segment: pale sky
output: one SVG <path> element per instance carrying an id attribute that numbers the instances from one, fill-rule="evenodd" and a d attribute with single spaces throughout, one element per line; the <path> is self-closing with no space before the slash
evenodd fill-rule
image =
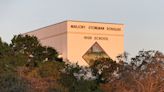
<path id="1" fill-rule="evenodd" d="M 0 0 L 0 37 L 5 41 L 9 43 L 13 36 L 18 34 L 23 33 L 49 25 L 60 22 L 66 20 L 75 20 L 88 21 L 99 22 L 120 23 L 125 24 L 125 51 L 129 52 L 132 55 L 136 54 L 140 50 L 158 50 L 164 52 L 164 15 L 164 0 Z"/>

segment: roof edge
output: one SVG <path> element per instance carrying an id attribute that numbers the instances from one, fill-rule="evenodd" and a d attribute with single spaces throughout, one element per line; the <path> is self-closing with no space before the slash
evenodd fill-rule
<path id="1" fill-rule="evenodd" d="M 50 25 L 44 26 L 46 27 L 41 27 L 31 31 L 24 33 L 25 34 L 26 34 L 40 30 L 48 27 L 60 24 L 67 22 L 68 21 L 63 21 L 61 22 L 55 23 Z"/>
<path id="2" fill-rule="evenodd" d="M 123 25 L 125 24 L 118 23 L 114 23 L 100 22 L 96 22 L 90 21 L 86 21 L 72 20 L 67 20 L 59 22 L 58 22 L 47 26 L 38 28 L 32 31 L 30 31 L 22 34 L 26 34 L 37 31 L 41 29 L 42 29 L 52 26 L 64 23 L 66 22 L 66 23 L 70 21 L 71 22 L 80 22 L 89 23 L 93 23 L 106 24 L 112 24 L 119 25 Z"/>
<path id="3" fill-rule="evenodd" d="M 74 20 L 67 20 L 65 21 L 77 22 L 82 22 L 89 23 L 93 23 L 106 24 L 112 24 L 121 25 L 125 25 L 121 23 L 115 23 L 103 22 L 99 22 L 87 21 Z"/>

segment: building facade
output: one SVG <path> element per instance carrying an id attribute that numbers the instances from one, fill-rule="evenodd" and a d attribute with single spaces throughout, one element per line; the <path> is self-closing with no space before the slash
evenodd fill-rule
<path id="1" fill-rule="evenodd" d="M 73 21 L 70 20 L 55 24 L 45 27 L 26 33 L 26 34 L 35 36 L 38 38 L 42 45 L 49 46 L 55 48 L 65 61 L 69 61 L 73 63 L 77 63 L 80 65 L 88 66 L 89 65 L 93 64 L 93 62 L 95 59 L 102 58 L 106 58 L 110 57 L 110 58 L 114 59 L 120 54 L 124 52 L 124 26 L 123 24 L 105 23 L 93 22 Z"/>

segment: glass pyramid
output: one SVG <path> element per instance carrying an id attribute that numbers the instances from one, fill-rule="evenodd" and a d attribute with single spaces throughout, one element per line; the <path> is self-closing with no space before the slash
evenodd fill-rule
<path id="1" fill-rule="evenodd" d="M 95 42 L 83 56 L 83 58 L 89 65 L 93 65 L 95 60 L 97 59 L 104 58 L 109 58 L 109 57 L 99 44 L 96 42 Z"/>

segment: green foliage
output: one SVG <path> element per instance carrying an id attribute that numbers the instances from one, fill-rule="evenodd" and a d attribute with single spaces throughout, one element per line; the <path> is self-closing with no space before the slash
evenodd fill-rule
<path id="1" fill-rule="evenodd" d="M 60 77 L 60 73 L 61 71 L 64 67 L 64 63 L 60 62 L 47 62 L 49 61 L 46 62 L 41 64 L 39 68 L 39 71 L 38 71 L 41 77 L 45 78 L 46 77 L 52 77 L 56 79 L 58 79 Z"/>
<path id="2" fill-rule="evenodd" d="M 33 36 L 23 35 L 16 35 L 18 36 L 14 36 L 14 38 L 12 40 L 11 47 L 15 53 L 16 54 L 22 54 L 27 56 L 28 57 L 27 62 L 28 60 L 27 66 L 31 67 L 35 67 L 42 62 L 47 61 L 55 61 L 59 58 L 57 58 L 58 54 L 56 50 L 50 47 L 42 46 L 38 40 L 37 37 Z"/>
<path id="3" fill-rule="evenodd" d="M 10 47 L 7 43 L 3 42 L 2 41 L 0 37 L 0 58 L 6 55 L 6 56 L 10 54 L 12 53 L 10 52 L 12 52 Z"/>
<path id="4" fill-rule="evenodd" d="M 13 36 L 15 37 L 11 40 L 12 44 L 11 42 L 11 47 L 13 48 L 15 52 L 25 54 L 27 55 L 34 54 L 35 49 L 39 46 L 41 45 L 38 40 L 37 37 L 33 36 L 24 35 L 26 36 L 22 35 L 16 35 L 18 36 Z"/>
<path id="5" fill-rule="evenodd" d="M 58 59 L 58 55 L 57 51 L 53 48 L 51 47 L 47 47 L 46 50 L 46 59 L 47 57 L 49 61 L 59 60 Z"/>
<path id="6" fill-rule="evenodd" d="M 99 87 L 99 86 L 96 81 L 97 80 L 88 79 L 88 80 L 81 77 L 82 78 L 78 79 L 77 76 L 75 76 L 75 73 L 77 73 L 83 69 L 83 67 L 81 67 L 76 64 L 77 65 L 66 65 L 65 72 L 61 74 L 61 77 L 59 82 L 65 87 L 69 89 L 69 92 L 102 92 L 100 88 Z M 83 75 L 86 76 L 86 75 L 87 74 Z"/>
<path id="7" fill-rule="evenodd" d="M 62 78 L 62 82 L 65 87 L 68 87 L 69 91 L 70 92 L 101 92 L 101 91 L 98 86 L 96 82 L 93 80 L 77 80 L 77 79 L 67 75 L 66 76 Z"/>
<path id="8" fill-rule="evenodd" d="M 5 88 L 1 90 L 0 91 L 5 92 L 26 92 L 27 90 L 26 84 L 25 81 L 30 78 L 34 78 L 37 76 L 37 78 L 41 78 L 39 76 L 43 77 L 43 81 L 45 77 L 52 77 L 53 75 L 53 79 L 58 79 L 55 77 L 59 77 L 59 74 L 58 74 L 61 67 L 63 67 L 63 63 L 61 62 L 51 62 L 57 60 L 58 52 L 57 54 L 56 50 L 50 47 L 46 47 L 41 45 L 36 37 L 32 36 L 24 35 L 17 35 L 19 36 L 14 36 L 13 40 L 12 38 L 12 42 L 9 46 L 7 43 L 1 41 L 1 38 L 0 41 L 0 74 L 1 72 L 0 79 L 1 77 L 0 82 L 4 84 L 0 84 L 1 86 Z M 33 68 L 31 67 L 36 67 L 34 66 L 40 66 L 37 68 Z M 17 75 L 17 73 L 20 74 L 22 75 Z M 17 86 L 21 88 L 20 89 L 18 88 L 17 87 Z M 26 68 L 26 66 L 28 66 L 27 69 Z M 25 70 L 21 70 L 21 69 L 25 69 Z M 1 78 L 4 77 L 6 78 Z M 11 85 L 11 89 L 10 87 Z"/>
<path id="9" fill-rule="evenodd" d="M 69 92 L 102 92 L 95 80 L 86 80 L 80 79 L 82 80 L 77 80 L 73 75 L 67 74 L 69 75 L 62 75 L 60 82 L 61 83 L 63 83 L 61 84 L 65 86 L 65 87 L 69 89 Z"/>
<path id="10" fill-rule="evenodd" d="M 102 84 L 101 87 L 105 92 L 110 92 L 108 91 L 117 92 L 163 92 L 164 90 L 163 85 L 164 87 L 164 80 L 163 82 L 164 72 L 164 55 L 161 53 L 153 51 L 139 51 L 139 54 L 137 55 L 133 58 L 130 59 L 132 60 L 128 63 L 130 64 L 126 63 L 121 64 L 121 67 L 119 68 L 119 72 L 117 72 L 117 73 L 119 77 L 115 78 L 110 78 L 114 80 L 112 81 L 111 81 L 107 83 Z M 119 59 L 122 60 L 124 59 Z M 126 62 L 125 60 L 124 62 Z"/>
<path id="11" fill-rule="evenodd" d="M 113 59 L 107 58 L 101 58 L 96 60 L 95 59 L 95 63 L 91 66 L 92 71 L 93 69 L 93 73 L 96 77 L 97 75 L 97 82 L 100 83 L 105 83 L 111 81 L 112 77 L 116 76 L 114 74 L 116 71 L 117 73 L 120 66 L 117 62 L 116 64 L 116 61 L 111 60 Z"/>
<path id="12" fill-rule="evenodd" d="M 29 85 L 28 85 L 27 81 L 26 81 L 17 75 L 16 73 L 12 72 L 4 72 L 6 73 L 1 73 L 0 78 L 0 91 L 3 92 L 28 92 Z"/>
<path id="13" fill-rule="evenodd" d="M 12 55 L 8 56 L 10 55 L 6 56 L 2 56 L 4 57 L 0 58 L 0 65 L 1 69 L 0 67 L 0 73 L 3 73 L 4 71 L 4 73 L 8 71 L 16 71 L 18 67 L 24 66 L 26 63 L 27 57 L 23 55 L 19 54 L 20 55 L 16 55 L 10 56 Z"/>
<path id="14" fill-rule="evenodd" d="M 50 47 L 46 47 L 41 45 L 36 37 L 32 36 L 24 35 L 14 36 L 10 45 L 4 42 L 0 38 L 0 92 L 36 92 L 34 91 L 43 92 L 163 92 L 164 90 L 163 85 L 164 87 L 164 56 L 162 53 L 154 51 L 139 51 L 139 54 L 135 57 L 128 61 L 128 57 L 126 53 L 117 57 L 119 63 L 109 58 L 100 58 L 92 61 L 95 62 L 89 67 L 83 67 L 76 64 L 70 65 L 63 62 L 58 62 L 59 59 L 57 58 L 58 54 L 56 50 Z M 88 74 L 92 74 L 89 77 Z"/>

